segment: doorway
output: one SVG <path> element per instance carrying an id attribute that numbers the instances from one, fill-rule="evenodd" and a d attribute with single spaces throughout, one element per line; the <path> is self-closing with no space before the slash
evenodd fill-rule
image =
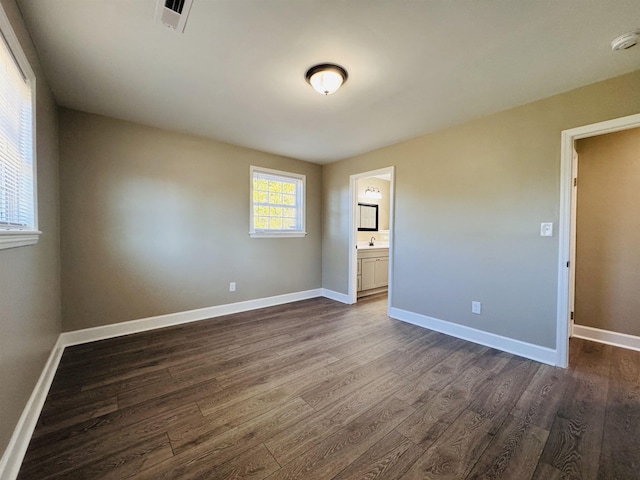
<path id="1" fill-rule="evenodd" d="M 391 303 L 393 282 L 393 271 L 394 201 L 395 195 L 394 166 L 350 175 L 350 198 L 351 202 L 349 228 L 349 245 L 348 294 L 351 304 L 356 303 L 359 296 L 383 291 L 385 280 L 389 307 Z"/>
<path id="2" fill-rule="evenodd" d="M 630 129 L 640 127 L 640 114 L 567 130 L 562 132 L 560 209 L 559 228 L 558 300 L 556 343 L 557 365 L 563 367 L 568 367 L 569 339 L 572 333 L 572 322 L 571 315 L 573 311 L 575 280 L 575 261 L 577 221 L 576 197 L 575 192 L 577 181 L 573 173 L 577 171 L 578 157 L 575 153 L 575 144 L 577 140 Z M 600 340 L 609 343 L 604 339 Z"/>
<path id="3" fill-rule="evenodd" d="M 640 309 L 640 249 L 640 224 L 638 220 L 637 206 L 640 202 L 640 127 L 576 140 L 576 149 L 579 154 L 580 168 L 578 183 L 576 233 L 577 237 L 576 260 L 571 270 L 575 270 L 575 291 L 573 335 L 589 340 L 606 341 L 618 346 L 636 349 L 640 348 L 640 324 L 637 313 Z"/>

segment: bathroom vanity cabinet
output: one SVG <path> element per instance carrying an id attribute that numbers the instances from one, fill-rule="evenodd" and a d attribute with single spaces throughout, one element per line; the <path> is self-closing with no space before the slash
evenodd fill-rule
<path id="1" fill-rule="evenodd" d="M 388 267 L 389 261 L 388 248 L 368 248 L 368 249 L 358 249 L 358 284 L 357 289 L 360 296 L 370 293 L 374 293 L 385 290 L 388 284 Z"/>

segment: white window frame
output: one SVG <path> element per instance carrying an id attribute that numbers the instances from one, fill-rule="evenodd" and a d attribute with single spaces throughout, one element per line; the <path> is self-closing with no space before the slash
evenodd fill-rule
<path id="1" fill-rule="evenodd" d="M 0 226 L 0 249 L 12 248 L 36 244 L 41 233 L 38 229 L 37 171 L 36 150 L 36 77 L 31 67 L 6 14 L 1 5 L 0 8 L 0 41 L 4 41 L 8 47 L 31 90 L 32 127 L 32 148 L 33 202 L 33 224 L 27 228 L 11 228 Z"/>
<path id="2" fill-rule="evenodd" d="M 250 228 L 249 235 L 253 238 L 275 238 L 298 237 L 302 237 L 306 236 L 306 175 L 254 166 L 250 166 Z M 291 179 L 301 182 L 302 188 L 302 193 L 300 196 L 300 202 L 302 204 L 297 207 L 301 214 L 300 229 L 296 230 L 264 230 L 260 229 L 256 230 L 254 227 L 254 218 L 253 181 L 255 173 L 262 173 L 275 176 L 280 177 L 284 180 Z"/>

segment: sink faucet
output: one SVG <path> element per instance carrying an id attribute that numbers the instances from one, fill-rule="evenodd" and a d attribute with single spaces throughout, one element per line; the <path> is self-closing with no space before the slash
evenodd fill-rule
<path id="1" fill-rule="evenodd" d="M 373 236 L 372 236 L 369 242 L 369 246 L 374 246 L 375 237 Z"/>

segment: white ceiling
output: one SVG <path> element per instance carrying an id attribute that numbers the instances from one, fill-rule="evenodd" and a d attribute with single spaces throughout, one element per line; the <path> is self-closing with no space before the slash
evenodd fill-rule
<path id="1" fill-rule="evenodd" d="M 319 163 L 331 162 L 640 68 L 640 47 L 613 53 L 608 45 L 615 36 L 640 27 L 640 0 L 194 0 L 184 35 L 167 29 L 155 21 L 156 0 L 18 0 L 58 103 L 66 107 L 200 135 L 226 142 Z M 312 64 L 336 62 L 349 70 L 349 81 L 336 93 L 325 98 L 312 90 L 303 77 Z"/>

